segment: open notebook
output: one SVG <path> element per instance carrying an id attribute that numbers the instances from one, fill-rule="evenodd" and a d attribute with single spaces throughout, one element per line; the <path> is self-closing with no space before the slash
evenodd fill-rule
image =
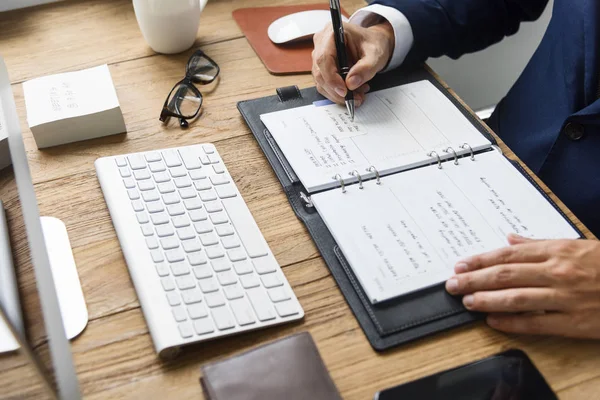
<path id="1" fill-rule="evenodd" d="M 459 259 L 508 245 L 506 235 L 511 232 L 534 238 L 580 238 L 579 234 L 542 194 L 471 124 L 451 102 L 428 81 L 421 81 L 371 93 L 367 101 L 358 109 L 354 123 L 349 122 L 343 106 L 317 104 L 260 115 L 262 120 L 307 190 L 316 209 L 335 239 L 372 304 L 378 303 L 441 283 L 453 275 L 453 266 Z"/>

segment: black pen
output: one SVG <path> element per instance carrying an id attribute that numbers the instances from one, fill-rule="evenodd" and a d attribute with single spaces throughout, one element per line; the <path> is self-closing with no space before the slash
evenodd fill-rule
<path id="1" fill-rule="evenodd" d="M 330 9 L 332 20 L 333 30 L 340 75 L 345 82 L 347 76 L 350 68 L 348 63 L 348 59 L 346 51 L 344 31 L 342 21 L 342 15 L 339 0 L 330 0 Z M 352 91 L 348 89 L 345 98 L 345 103 L 351 119 L 353 122 L 355 111 L 355 105 L 353 93 Z"/>

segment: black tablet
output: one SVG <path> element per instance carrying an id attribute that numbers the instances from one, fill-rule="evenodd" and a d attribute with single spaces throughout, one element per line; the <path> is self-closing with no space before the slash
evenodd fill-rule
<path id="1" fill-rule="evenodd" d="M 556 396 L 543 377 L 525 353 L 520 350 L 509 350 L 503 353 L 478 361 L 388 389 L 381 391 L 375 395 L 375 400 L 406 400 L 410 399 L 427 400 L 439 400 L 443 399 L 462 400 L 527 400 L 531 399 L 544 400 L 558 400 Z"/>

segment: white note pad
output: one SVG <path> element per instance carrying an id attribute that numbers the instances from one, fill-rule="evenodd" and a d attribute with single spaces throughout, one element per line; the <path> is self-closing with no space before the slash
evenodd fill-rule
<path id="1" fill-rule="evenodd" d="M 370 93 L 364 103 L 357 109 L 354 122 L 349 121 L 345 106 L 333 104 L 322 106 L 311 105 L 261 115 L 261 119 L 274 138 L 292 167 L 308 191 L 312 192 L 335 187 L 339 184 L 333 177 L 338 173 L 348 184 L 357 179 L 349 174 L 356 170 L 365 179 L 375 174 L 366 171 L 371 165 L 382 175 L 400 171 L 435 161 L 437 157 L 430 153 L 434 151 L 443 159 L 454 157 L 454 152 L 446 151 L 450 147 L 459 155 L 468 153 L 471 149 L 459 147 L 466 143 L 475 151 L 491 147 L 490 143 L 451 102 L 444 94 L 428 81 L 421 81 Z"/>
<path id="2" fill-rule="evenodd" d="M 334 237 L 371 302 L 377 303 L 440 283 L 452 276 L 455 263 L 463 258 L 509 245 L 505 236 L 511 232 L 532 238 L 578 238 L 579 234 L 526 178 L 496 150 L 477 155 L 475 161 L 463 157 L 458 165 L 446 161 L 441 170 L 435 165 L 387 176 L 378 185 L 373 181 L 366 182 L 362 191 L 357 184 L 349 186 L 345 194 L 339 189 L 314 194 L 311 199 Z"/>

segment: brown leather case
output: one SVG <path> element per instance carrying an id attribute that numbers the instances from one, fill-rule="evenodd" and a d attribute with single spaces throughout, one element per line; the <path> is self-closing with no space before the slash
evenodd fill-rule
<path id="1" fill-rule="evenodd" d="M 313 48 L 312 39 L 299 42 L 279 45 L 275 44 L 269 39 L 267 31 L 270 24 L 279 18 L 293 13 L 310 10 L 329 10 L 328 2 L 324 4 L 317 4 L 290 6 L 245 8 L 234 10 L 232 14 L 235 20 L 250 44 L 270 73 L 276 74 L 310 73 L 312 64 L 311 55 Z M 343 15 L 349 16 L 344 10 Z"/>
<path id="2" fill-rule="evenodd" d="M 317 348 L 310 334 L 305 332 L 284 338 L 225 360 L 204 366 L 202 370 L 203 375 L 201 382 L 204 394 L 208 400 L 308 400 L 342 400 L 320 356 Z"/>

